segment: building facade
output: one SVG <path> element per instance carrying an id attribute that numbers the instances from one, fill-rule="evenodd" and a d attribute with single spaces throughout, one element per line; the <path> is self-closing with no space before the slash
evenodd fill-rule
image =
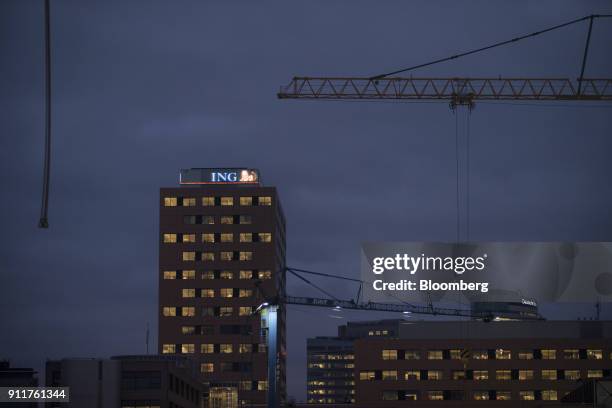
<path id="1" fill-rule="evenodd" d="M 37 373 L 34 369 L 30 368 L 11 367 L 9 361 L 0 361 L 0 387 L 38 387 L 38 378 Z M 21 402 L 10 403 L 8 402 L 0 403 L 0 406 L 8 408 L 14 407 L 19 408 L 33 408 L 39 405 L 36 403 L 25 403 Z"/>
<path id="2" fill-rule="evenodd" d="M 590 321 L 507 321 L 493 322 L 465 321 L 439 322 L 429 321 L 400 326 L 398 338 L 363 338 L 355 340 L 355 395 L 358 406 L 369 407 L 425 406 L 464 406 L 472 403 L 482 407 L 511 406 L 539 406 L 560 403 L 562 398 L 575 389 L 584 381 L 609 377 L 612 369 L 612 322 Z"/>
<path id="3" fill-rule="evenodd" d="M 307 338 L 307 402 L 311 404 L 346 404 L 355 402 L 354 357 L 353 340 L 334 337 Z"/>
<path id="4" fill-rule="evenodd" d="M 207 390 L 200 377 L 198 368 L 193 360 L 180 356 L 166 356 L 146 355 L 142 356 L 122 356 L 109 359 L 82 358 L 78 359 L 71 358 L 46 362 L 46 387 L 70 387 L 70 403 L 46 403 L 45 407 L 100 408 L 202 408 L 206 405 Z"/>
<path id="5" fill-rule="evenodd" d="M 197 361 L 205 381 L 209 384 L 211 406 L 230 407 L 265 403 L 268 386 L 267 351 L 257 307 L 267 300 L 275 297 L 285 287 L 285 220 L 276 188 L 261 186 L 257 172 L 249 169 L 190 169 L 181 172 L 181 186 L 160 189 L 159 300 L 159 353 L 164 354 L 182 354 Z M 277 358 L 277 395 L 281 404 L 285 398 L 285 312 L 283 308 L 278 312 Z"/>

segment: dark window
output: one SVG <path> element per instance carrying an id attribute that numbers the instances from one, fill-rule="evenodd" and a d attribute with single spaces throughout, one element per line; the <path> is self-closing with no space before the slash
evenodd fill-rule
<path id="1" fill-rule="evenodd" d="M 161 373 L 158 371 L 126 371 L 122 373 L 122 390 L 136 390 L 157 389 L 161 389 Z"/>

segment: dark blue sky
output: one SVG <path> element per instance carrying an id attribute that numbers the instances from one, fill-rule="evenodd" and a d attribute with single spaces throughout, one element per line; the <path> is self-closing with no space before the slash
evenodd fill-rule
<path id="1" fill-rule="evenodd" d="M 176 185 L 180 167 L 246 166 L 260 168 L 265 183 L 279 188 L 288 223 L 288 262 L 292 266 L 353 276 L 359 275 L 359 242 L 378 240 L 448 241 L 455 239 L 455 119 L 445 104 L 350 103 L 278 101 L 274 94 L 294 75 L 369 75 L 404 67 L 595 13 L 612 13 L 612 6 L 607 1 L 387 1 L 360 0 L 324 1 L 84 1 L 52 0 L 54 115 L 50 230 L 37 230 L 43 160 L 43 73 L 42 0 L 3 0 L 0 4 L 0 215 L 3 228 L 0 241 L 0 354 L 18 364 L 39 366 L 45 358 L 143 353 L 146 322 L 156 334 L 158 215 L 158 187 Z M 472 240 L 612 240 L 612 166 L 612 105 L 574 104 L 481 104 L 471 115 L 471 166 Z M 481 55 L 415 72 L 415 76 L 485 76 L 578 77 L 587 25 L 579 25 Z M 340 319 L 328 318 L 325 311 L 291 308 L 289 314 L 289 393 L 304 398 L 305 337 L 333 334 Z M 612 21 L 600 20 L 595 24 L 586 76 L 612 77 Z M 550 310 L 557 317 L 573 318 L 593 310 L 556 307 Z M 372 319 L 380 316 L 350 314 L 350 318 Z"/>

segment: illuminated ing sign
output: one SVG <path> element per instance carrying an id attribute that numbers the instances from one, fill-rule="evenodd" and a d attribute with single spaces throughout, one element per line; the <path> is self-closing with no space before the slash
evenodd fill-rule
<path id="1" fill-rule="evenodd" d="M 259 173 L 257 169 L 243 168 L 194 168 L 190 169 L 182 169 L 180 172 L 180 185 L 186 185 L 215 184 L 259 184 Z"/>

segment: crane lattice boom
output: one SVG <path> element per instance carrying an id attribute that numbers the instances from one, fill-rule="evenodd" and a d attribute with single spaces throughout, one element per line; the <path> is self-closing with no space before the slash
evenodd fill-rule
<path id="1" fill-rule="evenodd" d="M 278 94 L 279 99 L 319 99 L 354 100 L 448 100 L 457 104 L 471 103 L 475 100 L 520 100 L 543 101 L 559 100 L 572 101 L 612 101 L 612 79 L 583 79 L 579 81 L 572 81 L 566 78 L 428 78 L 394 77 L 375 78 L 357 77 L 294 77 L 287 86 L 283 86 Z"/>

